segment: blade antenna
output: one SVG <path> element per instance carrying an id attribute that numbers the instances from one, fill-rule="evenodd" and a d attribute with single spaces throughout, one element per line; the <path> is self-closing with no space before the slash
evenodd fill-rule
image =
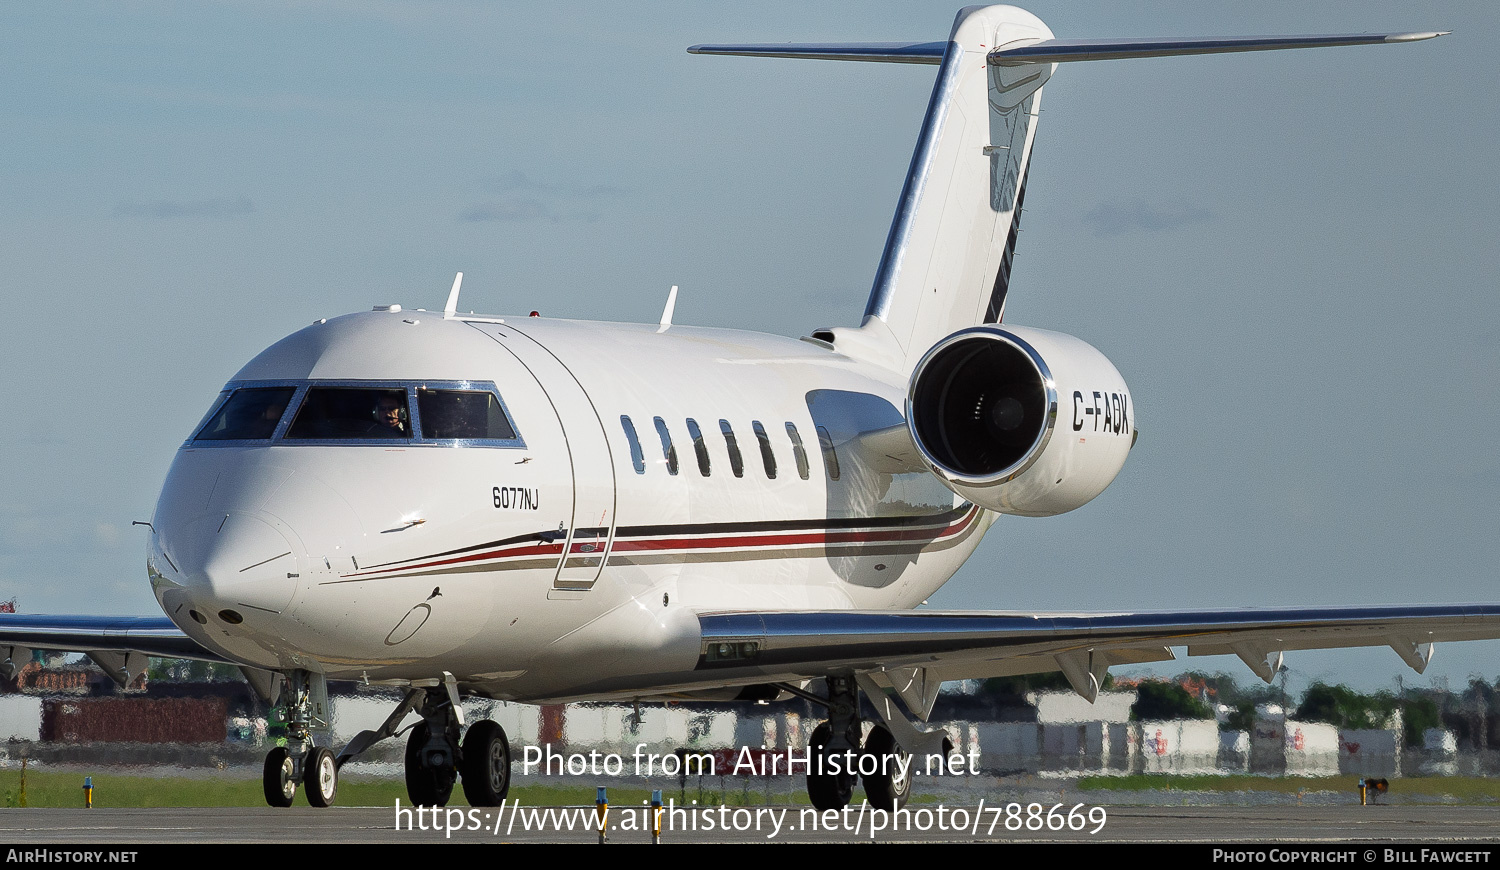
<path id="1" fill-rule="evenodd" d="M 664 331 L 671 326 L 678 292 L 678 285 L 672 285 L 669 292 L 660 321 L 660 328 L 658 332 Z"/>
<path id="2" fill-rule="evenodd" d="M 457 303 L 460 292 L 463 276 L 463 272 L 457 272 L 456 276 L 446 302 L 444 310 L 444 318 L 450 318 L 454 317 L 456 313 Z"/>

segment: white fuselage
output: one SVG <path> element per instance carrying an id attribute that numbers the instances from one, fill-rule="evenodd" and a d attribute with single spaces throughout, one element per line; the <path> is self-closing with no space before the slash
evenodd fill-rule
<path id="1" fill-rule="evenodd" d="M 970 506 L 928 473 L 884 473 L 859 436 L 902 424 L 906 382 L 899 373 L 852 359 L 821 343 L 728 330 L 547 320 L 449 319 L 431 312 L 374 311 L 317 323 L 270 347 L 241 370 L 225 389 L 278 387 L 295 393 L 271 438 L 215 441 L 188 439 L 174 461 L 154 517 L 149 570 L 160 605 L 183 630 L 212 650 L 249 665 L 382 680 L 432 679 L 448 672 L 475 691 L 512 700 L 602 696 L 701 684 L 692 672 L 701 650 L 697 613 L 717 610 L 912 608 L 947 580 L 971 552 L 995 515 Z M 288 438 L 309 389 L 372 387 L 417 396 L 430 387 L 493 389 L 517 435 L 505 443 L 434 438 L 357 440 Z M 739 452 L 732 458 L 726 423 Z"/>

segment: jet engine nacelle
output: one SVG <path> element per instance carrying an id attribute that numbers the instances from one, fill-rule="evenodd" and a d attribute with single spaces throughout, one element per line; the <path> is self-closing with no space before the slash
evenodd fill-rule
<path id="1" fill-rule="evenodd" d="M 950 489 L 979 506 L 1003 513 L 1030 516 L 1053 516 L 1078 508 L 1100 494 L 1117 476 L 1135 439 L 1135 409 L 1123 378 L 1105 356 L 1087 343 L 1066 334 L 1009 325 L 987 325 L 961 330 L 938 342 L 918 363 L 911 378 L 907 402 L 908 428 L 926 465 Z"/>

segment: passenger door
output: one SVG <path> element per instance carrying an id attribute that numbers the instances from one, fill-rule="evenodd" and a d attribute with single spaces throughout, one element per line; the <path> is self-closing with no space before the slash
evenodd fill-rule
<path id="1" fill-rule="evenodd" d="M 535 339 L 506 323 L 473 324 L 505 347 L 531 372 L 548 396 L 561 424 L 572 469 L 573 491 L 572 522 L 564 532 L 566 538 L 553 586 L 560 590 L 588 590 L 593 586 L 608 558 L 615 526 L 616 488 L 614 465 L 599 413 L 571 370 L 555 355 Z"/>

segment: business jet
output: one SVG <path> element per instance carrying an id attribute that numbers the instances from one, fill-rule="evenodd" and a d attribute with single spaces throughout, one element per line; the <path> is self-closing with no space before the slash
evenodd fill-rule
<path id="1" fill-rule="evenodd" d="M 465 722 L 465 696 L 526 702 L 806 699 L 828 712 L 811 736 L 807 794 L 820 809 L 847 806 L 859 777 L 873 806 L 900 807 L 912 788 L 907 766 L 822 764 L 841 757 L 897 759 L 943 751 L 944 731 L 928 722 L 940 684 L 949 680 L 1060 671 L 1074 691 L 1092 701 L 1110 667 L 1197 655 L 1234 655 L 1269 682 L 1287 650 L 1384 645 L 1421 673 L 1439 642 L 1500 637 L 1500 605 L 1117 613 L 945 612 L 914 609 L 951 577 L 1001 515 L 1048 517 L 1081 508 L 1114 481 L 1137 439 L 1137 407 L 1121 374 L 1099 349 L 1066 334 L 1009 323 L 1004 316 L 1042 89 L 1060 64 L 1207 53 L 1414 42 L 1440 33 L 1192 39 L 1057 39 L 1037 17 L 1010 6 L 963 8 L 945 41 L 866 44 L 695 45 L 690 53 L 936 65 L 936 81 L 860 326 L 819 329 L 800 339 L 673 324 L 673 295 L 657 324 L 619 324 L 459 313 L 460 274 L 441 312 L 388 306 L 313 323 L 268 347 L 235 374 L 178 451 L 149 524 L 147 576 L 164 618 L 4 615 L 0 647 L 10 668 L 34 648 L 82 650 L 122 684 L 139 675 L 151 655 L 235 663 L 266 702 L 285 709 L 289 739 L 265 757 L 266 801 L 288 807 L 301 787 L 313 806 L 334 804 L 340 767 L 418 716 L 406 733 L 405 779 L 414 804 L 444 805 L 458 782 L 472 806 L 498 806 L 510 787 L 511 745 L 495 721 Z M 328 679 L 398 687 L 405 693 L 386 721 L 340 748 L 329 745 Z M 879 715 L 867 730 L 861 695 Z"/>

